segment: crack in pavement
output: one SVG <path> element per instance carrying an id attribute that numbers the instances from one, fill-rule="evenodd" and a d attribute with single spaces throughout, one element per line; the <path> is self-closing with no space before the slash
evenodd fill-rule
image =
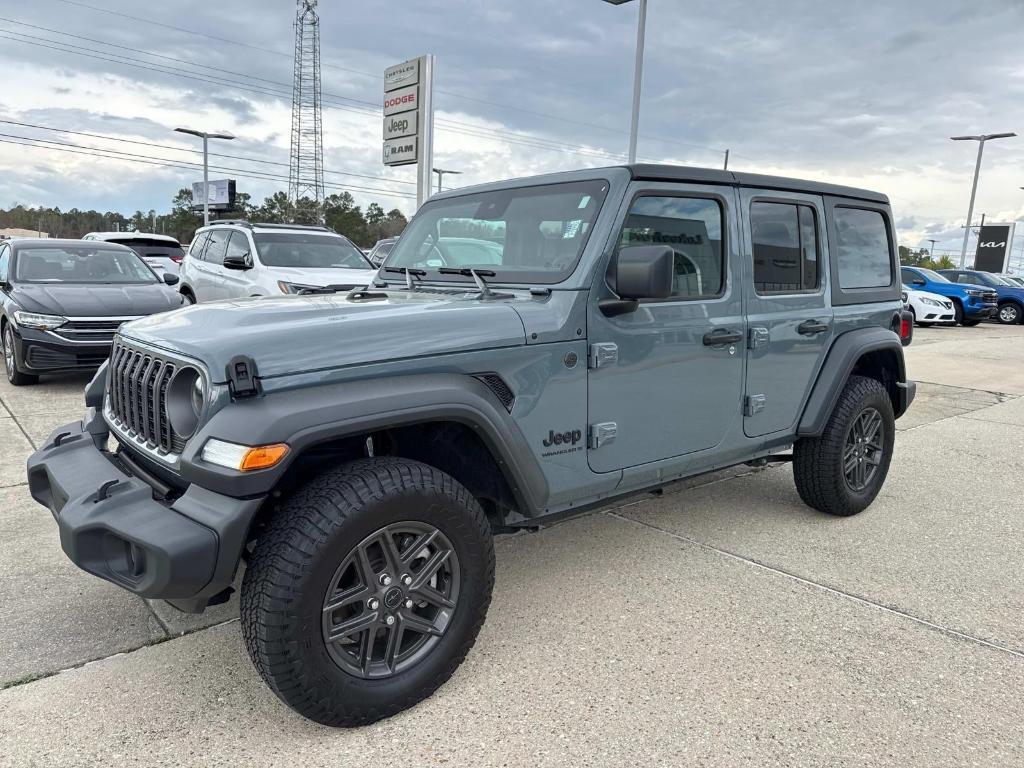
<path id="1" fill-rule="evenodd" d="M 948 636 L 1008 654 L 1019 659 L 1024 659 L 1024 651 L 1019 650 L 935 623 L 907 612 L 840 589 L 823 584 L 791 572 L 659 527 L 653 524 L 633 519 L 610 510 L 603 513 L 609 516 L 658 532 L 672 538 L 698 547 L 702 549 L 794 581 L 804 585 L 913 622 Z"/>
<path id="2" fill-rule="evenodd" d="M 38 449 L 38 447 L 33 439 L 21 424 L 18 418 L 7 404 L 3 398 L 0 398 L 0 404 L 10 417 L 26 439 L 34 451 Z"/>

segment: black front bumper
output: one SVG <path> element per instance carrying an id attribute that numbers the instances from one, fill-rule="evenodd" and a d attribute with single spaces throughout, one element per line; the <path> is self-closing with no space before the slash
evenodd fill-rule
<path id="1" fill-rule="evenodd" d="M 28 479 L 32 498 L 51 510 L 58 525 L 62 549 L 82 569 L 144 597 L 169 600 L 185 610 L 201 611 L 209 599 L 229 588 L 243 550 L 251 522 L 264 497 L 237 500 L 193 485 L 173 501 L 154 498 L 154 489 L 106 449 L 107 427 L 92 408 L 84 420 L 59 427 L 28 460 Z"/>
<path id="2" fill-rule="evenodd" d="M 16 331 L 15 342 L 18 346 L 17 358 L 24 373 L 38 374 L 96 370 L 110 355 L 111 341 L 85 344 L 64 339 L 55 334 L 31 329 L 20 328 Z"/>

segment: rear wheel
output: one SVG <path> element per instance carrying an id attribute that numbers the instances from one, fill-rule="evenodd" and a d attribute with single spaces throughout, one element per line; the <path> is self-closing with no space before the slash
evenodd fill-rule
<path id="1" fill-rule="evenodd" d="M 794 447 L 794 478 L 799 495 L 808 506 L 826 513 L 843 516 L 855 515 L 871 504 L 884 482 L 890 464 L 894 442 L 895 420 L 889 394 L 879 381 L 861 376 L 851 376 L 844 388 L 822 434 L 818 437 L 800 439 Z"/>
<path id="2" fill-rule="evenodd" d="M 1009 325 L 1021 323 L 1022 311 L 1021 306 L 1012 302 L 1007 302 L 1000 306 L 998 312 L 998 319 L 1000 323 Z"/>
<path id="3" fill-rule="evenodd" d="M 282 503 L 257 542 L 243 580 L 241 604 L 242 625 L 248 651 L 260 675 L 283 701 L 306 717 L 326 725 L 351 726 L 374 722 L 418 703 L 448 679 L 472 647 L 489 605 L 494 575 L 494 555 L 489 524 L 478 502 L 456 480 L 429 466 L 412 461 L 380 458 L 356 461 L 315 477 Z"/>
<path id="4" fill-rule="evenodd" d="M 196 300 L 194 296 L 191 291 L 187 289 L 180 290 L 182 296 L 185 300 L 186 304 L 191 305 L 196 304 Z"/>
<path id="5" fill-rule="evenodd" d="M 18 368 L 16 343 L 9 323 L 4 329 L 2 343 L 6 373 L 9 381 L 12 385 L 18 386 L 36 384 L 38 380 L 38 376 L 21 372 Z"/>

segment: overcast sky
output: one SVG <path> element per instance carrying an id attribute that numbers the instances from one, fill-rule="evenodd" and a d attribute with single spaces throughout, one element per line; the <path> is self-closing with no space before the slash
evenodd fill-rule
<path id="1" fill-rule="evenodd" d="M 988 144 L 976 211 L 994 220 L 1024 219 L 1024 3 L 1020 0 L 862 0 L 856 3 L 785 0 L 650 0 L 639 157 L 648 160 L 720 167 L 726 147 L 734 169 L 823 179 L 877 189 L 891 196 L 903 244 L 916 247 L 935 237 L 940 251 L 959 249 L 977 145 L 948 141 L 950 135 L 1018 130 L 1022 138 Z M 234 176 L 257 200 L 288 185 L 286 180 L 246 178 L 250 174 L 287 177 L 294 4 L 288 0 L 146 3 L 123 0 L 0 0 L 0 119 L 166 145 L 158 148 L 0 123 L 0 206 L 15 202 L 85 208 L 166 211 L 176 190 L 202 177 L 197 172 L 4 143 L 28 137 L 129 153 L 160 161 L 197 162 L 194 143 L 169 131 L 177 125 L 230 130 L 240 138 L 213 150 L 262 161 L 214 158 L 212 178 Z M 413 212 L 413 169 L 385 169 L 380 160 L 382 70 L 390 64 L 427 52 L 437 55 L 438 143 L 435 164 L 464 172 L 445 181 L 454 186 L 545 171 L 620 163 L 626 153 L 637 3 L 617 7 L 598 0 L 394 0 L 386 2 L 322 0 L 319 9 L 322 22 L 325 163 L 329 192 L 350 188 L 358 201 Z"/>

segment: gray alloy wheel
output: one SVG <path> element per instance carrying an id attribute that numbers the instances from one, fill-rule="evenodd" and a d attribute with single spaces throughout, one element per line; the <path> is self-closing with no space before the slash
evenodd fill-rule
<path id="1" fill-rule="evenodd" d="M 1021 308 L 1017 305 L 1013 303 L 1006 303 L 999 307 L 998 318 L 999 322 L 1003 324 L 1018 324 L 1021 320 Z"/>
<path id="2" fill-rule="evenodd" d="M 8 377 L 10 379 L 16 370 L 15 366 L 14 353 L 12 333 L 9 327 L 5 329 L 3 340 L 3 346 L 5 365 Z"/>
<path id="3" fill-rule="evenodd" d="M 875 408 L 870 407 L 863 410 L 852 423 L 846 437 L 843 454 L 843 470 L 846 483 L 853 492 L 862 492 L 871 484 L 881 463 L 884 450 L 885 431 L 882 416 Z"/>
<path id="4" fill-rule="evenodd" d="M 5 327 L 2 339 L 2 343 L 6 373 L 10 383 L 16 386 L 34 384 L 38 382 L 38 376 L 24 373 L 18 370 L 14 338 L 10 325 L 8 323 Z"/>
<path id="5" fill-rule="evenodd" d="M 322 633 L 329 655 L 346 672 L 364 678 L 377 678 L 398 674 L 414 666 L 430 653 L 448 628 L 457 605 L 461 581 L 458 557 L 450 541 L 434 526 L 421 522 L 408 521 L 384 526 L 365 538 L 347 555 L 332 578 L 324 600 Z"/>

